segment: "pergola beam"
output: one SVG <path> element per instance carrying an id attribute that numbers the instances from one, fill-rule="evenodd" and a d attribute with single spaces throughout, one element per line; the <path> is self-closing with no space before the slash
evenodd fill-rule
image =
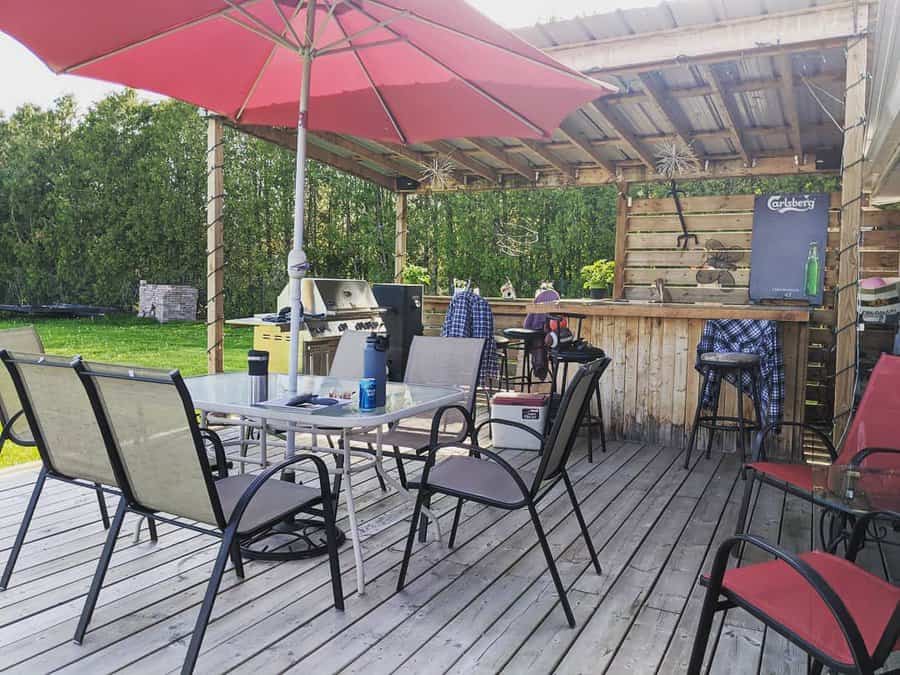
<path id="1" fill-rule="evenodd" d="M 724 126 L 736 150 L 749 166 L 752 161 L 742 134 L 737 111 L 724 83 L 713 66 L 702 65 L 698 67 L 703 78 L 711 85 L 713 92 L 710 96 L 722 120 Z"/>
<path id="2" fill-rule="evenodd" d="M 211 116 L 208 121 L 207 146 L 207 241 L 206 245 L 207 277 L 207 294 L 206 298 L 207 318 L 207 368 L 209 374 L 222 373 L 224 368 L 224 329 L 225 323 L 224 300 L 224 129 L 222 117 Z"/>
<path id="3" fill-rule="evenodd" d="M 611 174 L 615 174 L 616 170 L 613 162 L 602 155 L 598 151 L 592 144 L 590 139 L 582 132 L 576 129 L 569 123 L 565 121 L 560 126 L 561 133 L 567 138 L 569 142 L 577 147 L 591 158 L 593 162 L 610 172 Z"/>
<path id="4" fill-rule="evenodd" d="M 373 151 L 364 145 L 349 138 L 329 132 L 318 132 L 310 135 L 310 141 L 315 142 L 319 140 L 351 152 L 354 157 L 363 159 L 380 167 L 389 172 L 416 180 L 420 178 L 421 172 L 394 160 L 388 155 Z"/>
<path id="5" fill-rule="evenodd" d="M 577 176 L 576 170 L 574 166 L 547 148 L 545 144 L 528 139 L 521 139 L 523 145 L 546 161 L 557 170 L 561 173 L 566 181 L 575 181 Z"/>
<path id="6" fill-rule="evenodd" d="M 802 145 L 800 129 L 799 113 L 794 88 L 793 68 L 790 53 L 785 53 L 775 57 L 776 62 L 780 77 L 779 78 L 781 85 L 779 89 L 782 100 L 782 106 L 789 129 L 789 137 L 794 154 L 802 157 Z"/>
<path id="7" fill-rule="evenodd" d="M 466 140 L 477 148 L 477 150 L 488 155 L 497 161 L 503 164 L 515 173 L 532 182 L 536 179 L 537 171 L 525 160 L 515 156 L 499 146 L 495 145 L 484 139 L 474 138 L 467 138 Z"/>
<path id="8" fill-rule="evenodd" d="M 646 148 L 641 140 L 628 128 L 626 123 L 621 118 L 618 112 L 607 105 L 601 99 L 590 104 L 594 109 L 619 136 L 620 142 L 632 153 L 638 156 L 648 168 L 655 170 L 655 159 L 650 151 Z"/>
<path id="9" fill-rule="evenodd" d="M 447 156 L 460 167 L 464 168 L 481 177 L 497 185 L 501 185 L 501 176 L 496 170 L 472 158 L 468 157 L 462 149 L 457 147 L 446 141 L 434 141 L 427 144 L 432 148 L 438 152 Z"/>
<path id="10" fill-rule="evenodd" d="M 666 86 L 656 73 L 642 72 L 639 77 L 648 95 L 667 120 L 674 130 L 677 137 L 685 146 L 691 146 L 693 139 L 691 126 L 679 104 L 671 97 Z"/>
<path id="11" fill-rule="evenodd" d="M 844 2 L 839 4 L 819 5 L 796 11 L 752 16 L 703 25 L 695 25 L 548 48 L 547 53 L 575 70 L 597 74 L 622 74 L 684 66 L 689 63 L 719 62 L 753 55 L 757 56 L 824 47 L 844 46 L 846 39 L 856 33 L 856 3 Z"/>

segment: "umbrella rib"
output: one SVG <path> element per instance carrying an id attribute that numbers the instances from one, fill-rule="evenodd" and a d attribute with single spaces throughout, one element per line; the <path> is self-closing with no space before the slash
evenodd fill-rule
<path id="1" fill-rule="evenodd" d="M 226 14 L 225 18 L 265 38 L 290 50 L 300 52 L 306 48 L 302 43 L 296 45 L 286 38 L 277 33 L 263 21 L 249 12 L 234 0 L 226 0 L 224 1 L 235 9 L 254 24 L 256 25 L 256 29 L 251 25 L 238 21 L 236 17 L 233 17 Z"/>
<path id="2" fill-rule="evenodd" d="M 385 28 L 404 41 L 423 56 L 451 74 L 484 98 L 505 112 L 536 132 L 541 136 L 547 135 L 544 129 L 534 123 L 526 117 L 503 102 L 475 83 L 460 74 L 455 70 L 389 26 Z M 358 11 L 373 20 L 378 20 L 365 10 L 357 6 Z"/>
<path id="3" fill-rule="evenodd" d="M 385 28 L 391 23 L 399 19 L 410 15 L 408 11 L 397 12 L 394 16 L 393 16 L 365 28 L 352 35 L 347 35 L 343 28 L 341 29 L 345 36 L 326 45 L 317 50 L 317 55 L 325 55 L 344 43 L 348 44 L 353 40 L 359 39 L 362 36 L 381 28 Z"/>
<path id="4" fill-rule="evenodd" d="M 278 46 L 277 44 L 273 44 L 268 56 L 242 103 L 234 119 L 238 122 L 243 115 L 250 100 L 254 94 L 262 78 L 270 64 L 274 56 Z M 300 43 L 300 40 L 289 21 L 277 4 L 277 0 L 272 0 L 276 6 L 286 25 L 292 32 Z M 293 21 L 299 14 L 304 4 L 301 0 L 298 4 L 291 18 Z"/>
<path id="5" fill-rule="evenodd" d="M 608 90 L 613 90 L 609 85 L 587 77 L 560 64 L 555 65 L 515 51 L 487 40 L 416 14 L 415 12 L 410 12 L 408 19 L 448 32 L 500 51 L 563 75 L 584 82 L 589 82 Z M 377 0 L 365 0 L 371 4 L 387 9 L 396 11 L 398 8 Z M 350 0 L 356 6 L 359 11 L 364 11 L 360 5 L 356 4 L 357 0 Z M 523 45 L 531 47 L 528 43 L 516 36 Z M 370 17 L 376 21 L 378 17 Z"/>
<path id="6" fill-rule="evenodd" d="M 67 74 L 95 63 L 147 44 L 186 29 L 196 26 L 224 15 L 233 9 L 230 6 L 201 17 L 196 18 L 163 31 L 136 41 L 116 48 L 105 53 L 67 67 L 57 72 Z M 253 4 L 261 0 L 241 0 L 241 5 Z"/>
<path id="7" fill-rule="evenodd" d="M 303 48 L 293 44 L 289 41 L 267 31 L 262 30 L 250 24 L 245 23 L 237 18 L 229 15 L 223 15 L 224 19 L 252 33 L 277 45 L 285 48 L 294 53 L 302 54 Z"/>
<path id="8" fill-rule="evenodd" d="M 378 87 L 375 83 L 368 69 L 359 54 L 354 50 L 353 55 L 370 85 L 375 95 L 378 99 L 385 113 L 390 121 L 402 143 L 407 144 L 408 141 L 400 126 L 398 121 L 391 110 Z M 335 20 L 336 24 L 342 33 L 347 37 L 349 42 L 351 40 L 343 26 L 339 18 L 335 15 Z"/>
<path id="9" fill-rule="evenodd" d="M 284 13 L 278 1 L 279 0 L 271 0 L 275 8 L 285 25 L 299 45 L 302 45 L 302 41 L 293 26 L 291 21 L 296 18 L 304 4 L 302 0 L 298 3 L 295 11 L 290 21 Z"/>

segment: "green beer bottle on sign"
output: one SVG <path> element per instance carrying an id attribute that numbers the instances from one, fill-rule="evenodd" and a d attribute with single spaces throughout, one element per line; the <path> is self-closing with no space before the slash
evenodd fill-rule
<path id="1" fill-rule="evenodd" d="M 810 242 L 808 255 L 805 267 L 805 294 L 809 297 L 814 297 L 818 295 L 820 278 L 820 266 L 818 248 L 817 242 Z"/>

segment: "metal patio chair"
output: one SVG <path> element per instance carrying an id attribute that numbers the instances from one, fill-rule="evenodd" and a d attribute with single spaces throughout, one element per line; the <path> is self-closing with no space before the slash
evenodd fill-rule
<path id="1" fill-rule="evenodd" d="M 833 464 L 856 464 L 860 466 L 887 469 L 900 469 L 900 432 L 897 421 L 900 416 L 900 357 L 882 354 L 874 369 L 839 453 L 829 437 L 816 427 L 800 422 L 780 422 L 783 426 L 796 427 L 813 434 L 826 446 Z M 738 518 L 736 535 L 749 531 L 749 518 L 751 497 L 755 482 L 764 483 L 824 507 L 820 522 L 820 536 L 824 547 L 832 553 L 846 537 L 844 527 L 850 519 L 846 516 L 833 517 L 831 523 L 834 533 L 826 533 L 825 519 L 830 513 L 828 503 L 817 500 L 813 492 L 813 465 L 805 463 L 778 462 L 767 459 L 764 442 L 768 435 L 777 429 L 776 424 L 763 428 L 754 440 L 753 449 L 755 461 L 746 465 L 744 469 L 748 478 Z"/>
<path id="2" fill-rule="evenodd" d="M 786 552 L 757 537 L 740 534 L 724 542 L 717 551 L 710 576 L 700 579 L 707 589 L 688 669 L 688 675 L 700 675 L 715 613 L 737 607 L 742 608 L 806 652 L 812 659 L 811 674 L 819 675 L 825 665 L 835 672 L 872 675 L 900 645 L 900 588 L 853 564 L 871 519 L 900 521 L 900 514 L 876 513 L 862 518 L 854 530 L 846 559 L 821 551 L 814 551 L 798 555 Z M 726 569 L 730 552 L 748 546 L 756 547 L 771 555 L 775 559 L 738 568 Z"/>
<path id="3" fill-rule="evenodd" d="M 72 358 L 36 354 L 14 353 L 2 349 L 0 359 L 5 365 L 4 374 L 15 389 L 27 426 L 37 448 L 42 465 L 0 581 L 0 591 L 7 588 L 47 478 L 90 489 L 96 494 L 104 529 L 111 527 L 104 494 L 119 495 L 115 478 L 90 402 L 76 374 L 71 368 Z M 155 525 L 150 522 L 150 538 L 155 541 L 157 537 Z"/>
<path id="4" fill-rule="evenodd" d="M 325 462 L 311 454 L 298 455 L 257 475 L 239 474 L 214 480 L 190 396 L 179 371 L 165 371 L 79 362 L 73 364 L 87 392 L 102 433 L 108 455 L 123 494 L 103 550 L 75 634 L 75 643 L 81 643 L 90 622 L 125 513 L 129 511 L 222 539 L 181 672 L 192 673 L 229 557 L 239 578 L 245 577 L 240 544 L 279 522 L 302 512 L 324 519 L 335 607 L 344 609 L 334 516 Z M 317 488 L 269 479 L 298 462 L 313 462 L 320 483 Z"/>
<path id="5" fill-rule="evenodd" d="M 35 442 L 20 402 L 13 382 L 5 368 L 0 368 L 0 427 L 0 452 L 8 439 L 17 445 L 25 447 L 35 447 Z M 44 354 L 43 343 L 33 326 L 22 327 L 0 330 L 0 348 L 13 352 Z"/>
<path id="6" fill-rule="evenodd" d="M 594 567 L 599 575 L 601 568 L 569 476 L 566 466 L 592 394 L 599 379 L 610 363 L 610 359 L 604 358 L 581 366 L 566 389 L 556 418 L 549 434 L 545 437 L 527 426 L 507 420 L 488 420 L 475 427 L 474 439 L 481 426 L 491 423 L 513 426 L 541 439 L 543 443 L 538 470 L 533 473 L 516 470 L 497 454 L 481 448 L 476 444 L 466 447 L 456 443 L 435 443 L 431 446 L 420 484 L 397 586 L 398 593 L 403 589 L 421 509 L 432 494 L 443 494 L 458 497 L 449 542 L 451 549 L 454 544 L 463 502 L 467 500 L 508 510 L 527 508 L 570 627 L 575 627 L 575 620 L 538 515 L 536 506 L 561 479 L 564 483 Z M 437 450 L 450 447 L 468 449 L 470 456 L 453 456 L 435 464 Z M 435 415 L 435 430 L 444 409 Z"/>

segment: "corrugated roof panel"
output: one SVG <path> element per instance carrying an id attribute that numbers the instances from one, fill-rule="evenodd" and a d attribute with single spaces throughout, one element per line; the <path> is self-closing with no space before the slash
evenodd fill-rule
<path id="1" fill-rule="evenodd" d="M 673 2 L 669 3 L 669 9 L 676 22 L 679 27 L 686 27 L 716 22 L 717 18 L 716 13 L 709 3 L 705 2 L 695 2 Z"/>
<path id="2" fill-rule="evenodd" d="M 674 26 L 671 18 L 665 10 L 658 6 L 656 7 L 646 7 L 623 10 L 620 15 L 621 18 L 629 29 L 629 33 L 641 33 L 656 32 L 670 29 Z"/>
<path id="3" fill-rule="evenodd" d="M 619 12 L 612 12 L 593 15 L 582 17 L 581 21 L 587 28 L 599 40 L 630 34 L 631 32 L 624 23 Z"/>

